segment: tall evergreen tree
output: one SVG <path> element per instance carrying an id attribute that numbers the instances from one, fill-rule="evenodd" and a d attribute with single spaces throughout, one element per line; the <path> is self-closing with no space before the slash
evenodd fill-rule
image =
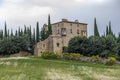
<path id="1" fill-rule="evenodd" d="M 9 38 L 9 28 L 8 31 L 7 37 Z"/>
<path id="2" fill-rule="evenodd" d="M 96 21 L 96 17 L 94 20 L 94 36 L 100 36 L 98 30 L 97 24 Z"/>
<path id="3" fill-rule="evenodd" d="M 109 23 L 109 35 L 113 35 L 113 33 L 111 27 L 111 20 Z"/>
<path id="4" fill-rule="evenodd" d="M 50 34 L 51 36 L 52 34 L 52 27 L 50 17 L 50 15 L 48 15 L 48 38 Z"/>
<path id="5" fill-rule="evenodd" d="M 15 36 L 18 36 L 18 31 L 16 29 Z"/>
<path id="6" fill-rule="evenodd" d="M 48 38 L 48 36 L 47 32 L 44 27 L 43 27 L 41 31 L 41 41 L 46 40 L 44 39 Z"/>
<path id="7" fill-rule="evenodd" d="M 109 34 L 109 30 L 107 25 L 106 30 L 106 36 Z"/>
<path id="8" fill-rule="evenodd" d="M 37 43 L 36 42 L 35 33 L 35 28 L 33 28 L 33 44 Z"/>
<path id="9" fill-rule="evenodd" d="M 24 25 L 24 36 L 27 32 L 26 25 Z"/>
<path id="10" fill-rule="evenodd" d="M 23 29 L 21 29 L 20 34 L 22 37 L 24 33 L 23 34 Z"/>
<path id="11" fill-rule="evenodd" d="M 3 30 L 1 30 L 0 33 L 0 39 L 3 39 Z"/>
<path id="12" fill-rule="evenodd" d="M 40 34 L 39 29 L 39 22 L 37 22 L 36 27 L 36 42 L 39 42 L 39 36 L 40 38 L 39 32 Z"/>
<path id="13" fill-rule="evenodd" d="M 21 36 L 21 31 L 20 26 L 18 30 L 18 35 Z"/>
<path id="14" fill-rule="evenodd" d="M 29 32 L 30 42 L 32 39 L 32 35 L 31 28 L 31 24 L 30 27 Z"/>
<path id="15" fill-rule="evenodd" d="M 11 36 L 13 36 L 13 30 L 11 28 Z"/>
<path id="16" fill-rule="evenodd" d="M 5 21 L 5 26 L 4 33 L 4 37 L 7 37 L 7 25 Z"/>

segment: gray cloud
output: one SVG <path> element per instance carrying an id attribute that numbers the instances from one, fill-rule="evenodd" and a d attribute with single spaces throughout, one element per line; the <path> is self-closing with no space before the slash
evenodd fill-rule
<path id="1" fill-rule="evenodd" d="M 51 16 L 51 20 L 52 22 L 56 22 L 60 20 L 62 19 L 60 18 L 66 18 L 70 20 L 74 20 L 77 19 L 81 22 L 85 22 L 88 23 L 88 34 L 91 35 L 93 34 L 93 20 L 95 16 L 97 19 L 99 29 L 100 33 L 104 34 L 106 26 L 111 19 L 112 23 L 112 26 L 113 30 L 116 34 L 119 32 L 120 20 L 120 8 L 119 10 L 120 4 L 119 6 L 120 0 L 83 0 L 63 0 L 65 1 L 57 0 L 3 0 L 0 5 L 0 19 L 1 21 L 0 26 L 4 26 L 3 25 L 4 21 L 6 20 L 8 24 L 9 27 L 10 25 L 10 28 L 14 28 L 17 29 L 19 25 L 20 26 L 21 26 L 25 25 L 23 24 L 32 25 L 34 28 L 35 26 L 36 21 L 39 21 L 41 25 L 41 26 L 45 23 L 47 22 L 47 16 L 50 12 Z M 4 27 L 0 27 L 2 28 Z"/>

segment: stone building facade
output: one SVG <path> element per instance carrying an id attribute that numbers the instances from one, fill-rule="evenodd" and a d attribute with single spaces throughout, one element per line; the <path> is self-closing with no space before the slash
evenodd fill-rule
<path id="1" fill-rule="evenodd" d="M 45 51 L 51 51 L 61 54 L 64 46 L 68 46 L 68 44 L 71 38 L 75 37 L 76 36 L 87 36 L 87 25 L 86 23 L 82 23 L 78 22 L 78 20 L 73 21 L 69 21 L 66 19 L 62 19 L 62 21 L 55 23 L 52 24 L 52 35 L 50 35 L 47 39 L 36 44 L 35 49 L 35 55 L 40 56 L 41 56 L 41 54 Z M 44 28 L 47 29 L 47 25 L 44 25 Z"/>

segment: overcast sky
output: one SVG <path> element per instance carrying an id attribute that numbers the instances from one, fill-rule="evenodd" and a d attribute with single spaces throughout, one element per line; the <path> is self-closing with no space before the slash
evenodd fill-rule
<path id="1" fill-rule="evenodd" d="M 116 33 L 120 32 L 120 0 L 0 0 L 0 29 L 2 29 L 4 28 L 4 24 L 5 20 L 7 22 L 7 26 L 9 29 L 13 28 L 14 30 L 18 28 L 19 26 L 22 27 L 23 27 L 25 23 L 27 26 L 32 25 L 32 27 L 35 27 L 36 23 L 36 21 L 39 21 L 41 28 L 44 23 L 47 23 L 48 14 L 52 15 L 51 16 L 51 22 L 54 23 L 59 21 L 63 18 L 67 18 L 68 20 L 73 21 L 77 19 L 80 21 L 78 22 L 88 23 L 88 34 L 91 35 L 93 34 L 94 21 L 94 17 L 96 17 L 99 30 L 99 31 L 102 35 L 105 31 L 106 27 L 110 20 L 112 23 L 112 28 L 115 34 Z"/>

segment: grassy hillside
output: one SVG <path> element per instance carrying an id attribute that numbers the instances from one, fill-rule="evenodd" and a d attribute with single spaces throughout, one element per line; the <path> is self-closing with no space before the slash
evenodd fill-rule
<path id="1" fill-rule="evenodd" d="M 109 66 L 104 65 L 100 64 L 96 64 L 83 62 L 70 61 L 58 60 L 46 60 L 39 58 L 24 58 L 16 59 L 12 58 L 14 59 L 0 59 L 0 80 L 120 80 L 120 67 L 119 65 Z"/>

